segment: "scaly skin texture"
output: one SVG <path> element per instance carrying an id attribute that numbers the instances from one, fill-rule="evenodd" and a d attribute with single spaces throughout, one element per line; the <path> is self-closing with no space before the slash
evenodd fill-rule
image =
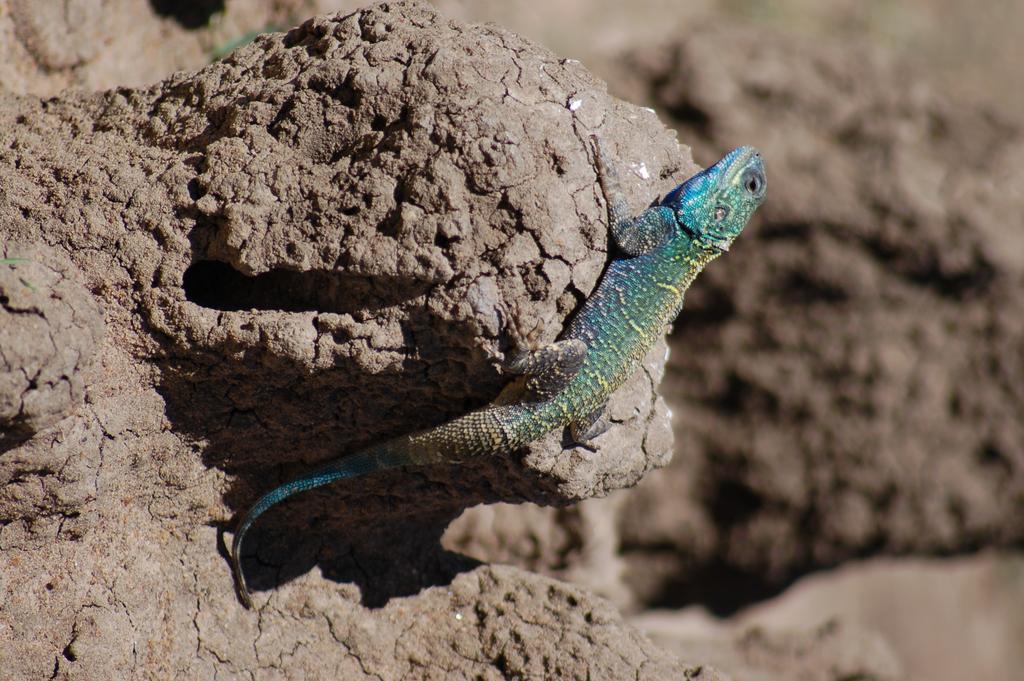
<path id="1" fill-rule="evenodd" d="M 430 429 L 397 438 L 331 463 L 263 495 L 243 517 L 233 538 L 233 566 L 241 600 L 248 607 L 252 605 L 239 563 L 243 537 L 259 515 L 289 496 L 339 480 L 394 467 L 458 462 L 475 456 L 509 453 L 555 429 L 570 426 L 574 439 L 583 442 L 599 435 L 607 426 L 602 414 L 609 396 L 628 379 L 682 308 L 685 291 L 706 264 L 726 251 L 765 197 L 766 183 L 760 154 L 751 147 L 740 147 L 669 193 L 660 204 L 632 218 L 619 188 L 618 176 L 595 137 L 595 155 L 599 178 L 608 204 L 610 228 L 620 254 L 612 260 L 597 287 L 556 342 L 538 350 L 520 353 L 507 368 L 524 376 L 507 387 L 493 404 Z"/>

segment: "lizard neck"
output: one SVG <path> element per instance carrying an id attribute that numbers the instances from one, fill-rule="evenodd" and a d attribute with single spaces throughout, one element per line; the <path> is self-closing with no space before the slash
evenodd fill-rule
<path id="1" fill-rule="evenodd" d="M 656 285 L 660 284 L 666 287 L 674 287 L 677 291 L 671 291 L 672 304 L 666 311 L 662 324 L 670 324 L 682 309 L 685 293 L 696 278 L 706 265 L 720 256 L 723 252 L 716 247 L 708 245 L 697 239 L 681 240 L 654 261 L 651 267 L 651 276 Z"/>

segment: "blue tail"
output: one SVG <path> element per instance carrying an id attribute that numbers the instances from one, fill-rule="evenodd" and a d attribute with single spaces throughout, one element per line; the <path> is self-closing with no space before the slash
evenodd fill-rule
<path id="1" fill-rule="evenodd" d="M 240 564 L 240 551 L 245 534 L 261 514 L 285 499 L 299 493 L 326 485 L 338 480 L 357 477 L 376 471 L 409 465 L 411 461 L 406 453 L 384 445 L 372 448 L 348 457 L 334 461 L 302 477 L 279 486 L 260 497 L 245 515 L 237 527 L 232 544 L 233 571 L 240 599 L 247 608 L 253 607 Z"/>

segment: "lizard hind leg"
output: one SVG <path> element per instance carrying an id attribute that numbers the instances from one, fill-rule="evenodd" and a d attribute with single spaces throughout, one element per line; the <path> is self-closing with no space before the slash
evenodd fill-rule
<path id="1" fill-rule="evenodd" d="M 537 350 L 520 352 L 505 366 L 509 372 L 528 376 L 526 387 L 527 394 L 533 399 L 546 400 L 563 390 L 574 378 L 586 359 L 587 349 L 586 343 L 578 339 L 566 339 L 544 346 Z"/>
<path id="2" fill-rule="evenodd" d="M 603 405 L 587 415 L 570 424 L 570 431 L 573 441 L 585 446 L 590 446 L 591 441 L 595 439 L 608 430 L 611 424 L 606 411 L 606 405 Z"/>

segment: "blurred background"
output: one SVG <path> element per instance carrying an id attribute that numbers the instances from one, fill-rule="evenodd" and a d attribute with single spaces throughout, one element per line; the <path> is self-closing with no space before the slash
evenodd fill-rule
<path id="1" fill-rule="evenodd" d="M 663 390 L 675 411 L 676 451 L 673 463 L 632 489 L 566 509 L 496 506 L 469 510 L 445 535 L 448 547 L 484 560 L 509 562 L 583 584 L 615 602 L 657 641 L 689 660 L 714 664 L 740 679 L 802 678 L 1024 679 L 1024 257 L 1024 3 L 1002 0 L 967 4 L 951 0 L 810 2 L 550 0 L 546 2 L 437 0 L 437 7 L 456 20 L 498 23 L 582 64 L 607 81 L 611 93 L 655 110 L 704 165 L 738 144 L 759 145 L 768 163 L 770 199 L 729 258 L 714 264 L 691 292 L 671 338 L 672 354 Z M 284 30 L 316 13 L 355 9 L 362 2 L 318 0 L 71 0 L 61 3 L 0 0 L 0 89 L 46 97 L 68 87 L 95 89 L 145 85 L 178 70 L 199 68 L 264 30 Z M 741 657 L 716 658 L 724 640 L 740 643 Z"/>

